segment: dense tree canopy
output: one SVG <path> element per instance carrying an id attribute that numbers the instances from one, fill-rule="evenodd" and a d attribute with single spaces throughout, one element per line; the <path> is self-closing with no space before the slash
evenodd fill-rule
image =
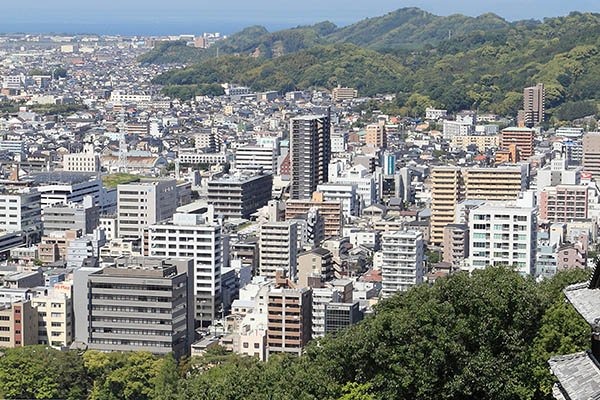
<path id="1" fill-rule="evenodd" d="M 562 290 L 566 285 L 588 279 L 589 272 L 578 270 L 560 273 L 552 279 L 539 283 L 504 267 L 491 267 L 471 275 L 461 273 L 439 280 L 432 286 L 422 285 L 384 301 L 377 306 L 374 315 L 334 336 L 329 336 L 311 343 L 302 357 L 280 356 L 263 363 L 254 358 L 236 356 L 218 348 L 201 358 L 176 360 L 171 356 L 160 358 L 144 352 L 135 353 L 61 352 L 42 346 L 8 349 L 0 359 L 0 398 L 133 399 L 208 399 L 215 400 L 254 399 L 335 400 L 434 399 L 550 399 L 553 380 L 546 361 L 553 355 L 579 351 L 589 346 L 589 327 L 565 300 Z"/>

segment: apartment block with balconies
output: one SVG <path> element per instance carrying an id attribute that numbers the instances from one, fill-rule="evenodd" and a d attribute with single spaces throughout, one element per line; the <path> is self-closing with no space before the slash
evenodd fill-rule
<path id="1" fill-rule="evenodd" d="M 260 275 L 270 278 L 275 278 L 278 270 L 285 271 L 288 277 L 296 277 L 297 259 L 297 228 L 296 223 L 289 221 L 282 222 L 270 222 L 262 224 L 259 231 L 259 267 Z"/>
<path id="2" fill-rule="evenodd" d="M 268 299 L 267 312 L 268 316 L 267 337 L 268 356 L 279 353 L 290 353 L 300 356 L 304 347 L 312 337 L 312 290 L 309 288 L 273 288 L 268 293 Z"/>
<path id="3" fill-rule="evenodd" d="M 470 271 L 496 265 L 502 265 L 514 267 L 524 275 L 533 275 L 536 256 L 536 237 L 537 227 L 536 208 L 530 205 L 521 205 L 517 202 L 508 202 L 490 201 L 472 210 L 469 215 L 469 249 L 470 253 L 468 267 Z"/>
<path id="4" fill-rule="evenodd" d="M 382 251 L 383 255 L 382 264 L 382 297 L 387 298 L 400 291 L 405 291 L 422 282 L 424 273 L 424 266 L 423 257 L 424 253 L 423 242 L 423 235 L 421 231 L 413 230 L 405 231 L 393 231 L 383 234 L 382 239 Z"/>
<path id="5" fill-rule="evenodd" d="M 588 192 L 585 186 L 573 185 L 559 185 L 561 186 L 545 187 L 541 193 L 540 216 L 541 220 L 553 223 L 561 222 L 565 223 L 578 219 L 586 219 L 588 216 Z"/>
<path id="6" fill-rule="evenodd" d="M 443 231 L 445 226 L 454 222 L 455 216 L 456 204 L 464 197 L 463 180 L 461 169 L 457 167 L 437 167 L 432 170 L 432 194 L 431 207 L 432 213 L 431 220 L 430 241 L 435 244 L 440 245 L 443 241 Z"/>

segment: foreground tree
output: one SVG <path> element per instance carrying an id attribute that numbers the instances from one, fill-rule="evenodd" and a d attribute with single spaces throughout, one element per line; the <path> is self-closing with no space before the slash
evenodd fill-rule
<path id="1" fill-rule="evenodd" d="M 72 400 L 85 398 L 88 390 L 89 382 L 81 357 L 77 353 L 71 352 L 62 352 L 46 346 L 38 345 L 3 350 L 3 354 L 0 358 L 0 398 L 21 399 L 52 399 L 59 398 Z"/>

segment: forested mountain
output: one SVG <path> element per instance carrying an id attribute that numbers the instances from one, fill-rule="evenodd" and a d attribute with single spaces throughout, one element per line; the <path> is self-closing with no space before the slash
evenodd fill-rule
<path id="1" fill-rule="evenodd" d="M 152 50 L 138 57 L 138 61 L 145 63 L 161 64 L 178 63 L 184 64 L 196 62 L 202 58 L 202 49 L 197 49 L 186 45 L 186 41 L 161 41 L 163 42 L 158 42 Z"/>
<path id="2" fill-rule="evenodd" d="M 307 89 L 311 87 L 334 87 L 339 84 L 357 87 L 362 95 L 402 90 L 403 75 L 410 71 L 403 67 L 394 55 L 386 55 L 349 44 L 335 44 L 337 45 L 318 46 L 272 59 L 259 59 L 251 57 L 229 56 L 206 60 L 184 70 L 175 70 L 157 77 L 153 82 L 165 85 L 179 85 L 234 82 L 249 86 L 256 90 L 277 90 L 282 92 L 297 89 Z"/>
<path id="3" fill-rule="evenodd" d="M 351 44 L 321 45 L 271 59 L 263 59 L 246 56 L 230 56 L 206 60 L 184 70 L 174 70 L 156 78 L 156 84 L 175 85 L 233 82 L 249 86 L 255 90 L 279 90 L 306 89 L 312 87 L 331 89 L 339 84 L 358 88 L 360 96 L 368 96 L 377 93 L 398 93 L 392 108 L 399 114 L 410 114 L 421 110 L 428 105 L 443 107 L 451 111 L 469 108 L 493 112 L 503 115 L 514 115 L 522 102 L 522 87 L 542 82 L 546 85 L 546 98 L 548 111 L 561 119 L 570 119 L 594 114 L 596 97 L 600 90 L 600 14 L 573 13 L 566 17 L 548 18 L 542 23 L 521 22 L 487 31 L 474 31 L 416 49 L 388 49 L 377 51 L 357 47 Z"/>
<path id="4" fill-rule="evenodd" d="M 460 35 L 475 31 L 486 31 L 511 26 L 508 22 L 495 14 L 485 14 L 475 18 L 462 15 L 438 16 L 416 8 L 403 8 L 382 16 L 365 19 L 354 24 L 341 28 L 330 22 L 326 21 L 310 26 L 303 26 L 272 32 L 261 26 L 252 26 L 234 34 L 210 48 L 205 50 L 181 49 L 181 53 L 174 52 L 173 46 L 161 45 L 139 58 L 140 62 L 157 63 L 162 64 L 172 62 L 182 63 L 215 57 L 218 51 L 220 55 L 251 55 L 262 58 L 272 58 L 318 45 L 340 43 L 351 43 L 371 49 L 417 47 L 427 43 L 433 44 L 452 35 Z"/>
<path id="5" fill-rule="evenodd" d="M 346 42 L 373 49 L 416 47 L 426 44 L 434 44 L 450 36 L 463 35 L 475 31 L 486 31 L 509 27 L 510 23 L 495 14 L 488 13 L 474 18 L 458 14 L 447 16 L 438 16 L 416 8 L 403 8 L 379 17 L 369 18 L 335 31 L 327 36 L 327 41 L 331 43 Z"/>
<path id="6" fill-rule="evenodd" d="M 590 327 L 565 300 L 562 289 L 568 284 L 586 280 L 590 273 L 580 270 L 562 272 L 540 283 L 504 267 L 489 267 L 471 274 L 461 272 L 436 281 L 432 287 L 423 284 L 380 303 L 371 317 L 341 332 L 310 343 L 302 357 L 274 356 L 264 363 L 255 358 L 238 356 L 216 349 L 200 359 L 182 359 L 179 363 L 171 356 L 159 358 L 146 352 L 115 353 L 59 351 L 41 345 L 4 350 L 0 360 L 0 397 L 15 399 L 29 398 L 171 400 L 198 399 L 223 400 L 271 400 L 275 399 L 322 400 L 377 400 L 400 399 L 431 400 L 476 400 L 551 399 L 553 380 L 546 361 L 553 355 L 577 352 L 590 347 Z"/>

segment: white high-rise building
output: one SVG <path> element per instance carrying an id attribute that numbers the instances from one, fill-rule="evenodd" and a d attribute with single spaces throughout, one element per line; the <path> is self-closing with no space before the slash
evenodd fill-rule
<path id="1" fill-rule="evenodd" d="M 377 189 L 373 175 L 369 173 L 365 167 L 361 165 L 357 165 L 344 171 L 343 175 L 339 174 L 330 174 L 329 182 L 340 184 L 355 184 L 357 187 L 356 192 L 359 196 L 361 209 L 367 207 L 376 202 L 377 198 Z"/>
<path id="2" fill-rule="evenodd" d="M 278 155 L 277 148 L 273 146 L 243 146 L 235 149 L 235 168 L 241 170 L 255 168 L 259 166 L 263 167 L 263 171 L 271 173 L 276 176 L 277 172 L 277 159 Z"/>
<path id="3" fill-rule="evenodd" d="M 209 218 L 202 215 L 176 213 L 171 220 L 166 221 L 150 226 L 148 231 L 149 235 L 149 256 L 169 258 L 192 258 L 194 262 L 194 292 L 195 318 L 201 325 L 206 326 L 217 317 L 222 298 L 221 287 L 221 272 L 223 261 L 223 246 L 220 226 L 212 222 Z"/>
<path id="4" fill-rule="evenodd" d="M 41 196 L 36 190 L 26 189 L 22 189 L 17 191 L 0 191 L 0 231 L 11 232 L 23 232 L 27 238 L 34 236 L 40 236 L 42 231 L 41 208 Z"/>
<path id="5" fill-rule="evenodd" d="M 443 133 L 442 135 L 444 139 L 449 140 L 453 138 L 451 137 L 458 136 L 466 136 L 472 134 L 472 124 L 467 122 L 451 121 L 447 120 L 443 122 Z"/>
<path id="6" fill-rule="evenodd" d="M 347 149 L 348 132 L 337 131 L 331 133 L 331 153 L 344 153 Z"/>
<path id="7" fill-rule="evenodd" d="M 6 231 L 10 232 L 36 230 L 41 232 L 41 209 L 40 194 L 34 189 L 22 189 L 15 191 L 4 191 L 0 192 L 0 231 Z"/>
<path id="8" fill-rule="evenodd" d="M 359 208 L 357 192 L 357 185 L 348 183 L 325 183 L 317 186 L 317 191 L 323 194 L 323 201 L 339 202 L 342 207 L 342 212 L 346 218 L 353 216 L 357 216 L 359 212 Z"/>
<path id="9" fill-rule="evenodd" d="M 471 210 L 468 217 L 469 229 L 469 270 L 481 269 L 491 265 L 503 265 L 516 267 L 518 271 L 525 275 L 533 275 L 536 256 L 536 234 L 537 230 L 536 213 L 532 192 L 526 192 L 523 198 L 511 202 L 489 201 Z"/>
<path id="10" fill-rule="evenodd" d="M 399 291 L 405 291 L 422 282 L 424 273 L 424 266 L 423 257 L 424 253 L 423 244 L 423 235 L 421 231 L 413 230 L 408 230 L 404 231 L 392 231 L 385 233 L 382 237 L 382 251 L 383 255 L 382 266 L 382 297 L 387 298 Z"/>
<path id="11" fill-rule="evenodd" d="M 340 292 L 337 288 L 328 287 L 326 288 L 313 288 L 312 303 L 312 338 L 324 337 L 326 332 L 325 325 L 326 325 L 327 305 L 330 303 L 338 303 L 343 302 L 342 296 Z"/>
<path id="12" fill-rule="evenodd" d="M 295 222 L 286 221 L 281 222 L 270 222 L 262 224 L 259 231 L 259 267 L 260 275 L 266 277 L 274 279 L 277 270 L 282 270 L 286 271 L 289 277 L 294 278 L 296 274 L 297 260 L 297 228 Z"/>
<path id="13" fill-rule="evenodd" d="M 176 186 L 175 180 L 143 180 L 140 182 L 118 185 L 118 223 L 117 225 L 119 237 L 132 239 L 141 238 L 146 227 L 171 217 L 174 213 L 178 204 Z"/>

